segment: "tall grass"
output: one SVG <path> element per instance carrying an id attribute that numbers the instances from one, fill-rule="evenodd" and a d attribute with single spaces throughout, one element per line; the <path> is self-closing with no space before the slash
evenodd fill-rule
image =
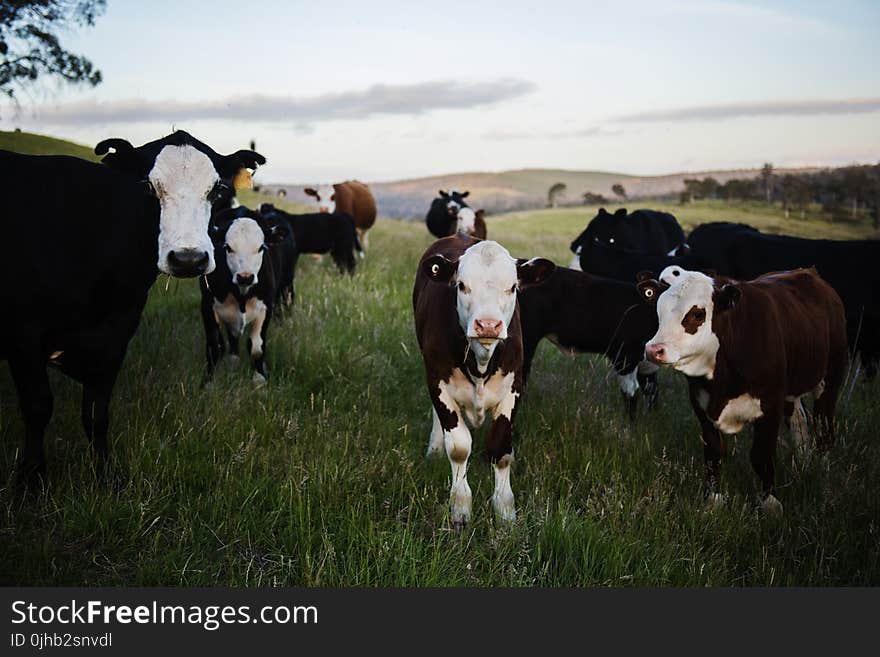
<path id="1" fill-rule="evenodd" d="M 408 586 L 752 585 L 879 584 L 880 465 L 878 383 L 860 382 L 842 409 L 839 442 L 829 456 L 801 463 L 785 448 L 779 449 L 782 520 L 767 519 L 757 511 L 756 482 L 748 462 L 749 431 L 733 441 L 724 468 L 725 505 L 710 512 L 700 500 L 702 447 L 681 379 L 663 371 L 660 408 L 627 422 L 613 375 L 601 357 L 566 358 L 545 344 L 540 348 L 516 428 L 516 463 L 513 476 L 519 519 L 510 529 L 496 525 L 491 512 L 492 472 L 480 455 L 486 429 L 477 431 L 469 478 L 474 494 L 474 523 L 462 533 L 452 532 L 447 521 L 449 466 L 444 460 L 424 460 L 431 416 L 412 321 L 410 296 L 415 264 L 430 238 L 423 225 L 380 220 L 371 235 L 371 250 L 354 277 L 338 276 L 331 264 L 303 259 L 297 277 L 298 301 L 292 312 L 271 324 L 268 342 L 269 386 L 254 390 L 247 361 L 223 363 L 212 386 L 201 390 L 204 343 L 194 282 L 160 280 L 154 287 L 138 333 L 133 339 L 112 406 L 113 475 L 104 489 L 93 485 L 88 446 L 79 424 L 79 386 L 52 372 L 57 408 L 46 438 L 51 487 L 43 499 L 22 504 L 13 493 L 13 469 L 23 430 L 7 366 L 0 368 L 0 581 L 5 584 Z M 517 256 L 546 255 L 563 264 L 569 260 L 568 242 L 582 228 L 589 210 L 563 209 L 491 218 L 488 230 Z M 717 208 L 704 207 L 704 219 L 731 218 Z"/>

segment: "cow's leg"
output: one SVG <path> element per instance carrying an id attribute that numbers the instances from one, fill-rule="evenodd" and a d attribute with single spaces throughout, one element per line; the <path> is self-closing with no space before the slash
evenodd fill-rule
<path id="1" fill-rule="evenodd" d="M 467 463 L 471 452 L 472 444 L 471 435 L 459 411 L 457 425 L 449 431 L 444 431 L 444 445 L 450 462 L 452 474 L 452 482 L 450 494 L 451 502 L 451 516 L 453 524 L 458 528 L 470 522 L 472 506 L 472 495 L 470 487 L 467 481 Z"/>
<path id="2" fill-rule="evenodd" d="M 528 381 L 532 364 L 532 363 L 540 340 L 528 339 L 523 338 L 523 381 L 525 385 Z M 530 335 L 534 335 L 534 332 L 530 332 Z"/>
<path id="3" fill-rule="evenodd" d="M 701 437 L 704 447 L 704 464 L 705 468 L 704 483 L 704 496 L 712 503 L 721 502 L 720 481 L 721 460 L 724 450 L 724 440 L 718 429 L 714 426 L 698 403 L 695 397 L 695 390 L 691 388 L 691 404 L 701 426 Z"/>
<path id="4" fill-rule="evenodd" d="M 16 388 L 25 425 L 25 440 L 18 467 L 18 480 L 20 485 L 25 485 L 34 492 L 45 480 L 45 458 L 43 446 L 45 431 L 53 412 L 53 399 L 44 357 L 38 345 L 15 345 L 8 358 L 11 374 Z"/>
<path id="5" fill-rule="evenodd" d="M 223 345 L 217 318 L 210 303 L 203 302 L 201 308 L 206 340 L 206 368 L 203 385 L 207 384 L 213 377 L 215 368 L 223 354 Z"/>
<path id="6" fill-rule="evenodd" d="M 782 506 L 775 494 L 775 456 L 777 440 L 782 417 L 782 409 L 766 408 L 763 416 L 754 421 L 754 437 L 750 455 L 751 463 L 761 482 L 763 494 L 762 508 L 767 512 L 774 515 L 782 514 Z"/>
<path id="7" fill-rule="evenodd" d="M 830 449 L 835 441 L 835 419 L 836 407 L 845 378 L 847 366 L 847 357 L 843 349 L 839 349 L 839 353 L 831 355 L 829 367 L 824 379 L 814 391 L 814 415 L 817 449 L 824 451 Z"/>
<path id="8" fill-rule="evenodd" d="M 495 477 L 495 485 L 492 499 L 493 507 L 498 518 L 504 522 L 512 522 L 516 520 L 515 502 L 514 495 L 510 484 L 511 468 L 513 461 L 513 419 L 519 394 L 511 388 L 505 395 L 501 401 L 493 410 L 493 421 L 488 433 L 487 448 L 488 456 L 493 466 Z"/>
<path id="9" fill-rule="evenodd" d="M 239 337 L 229 325 L 225 325 L 225 329 L 229 347 L 229 355 L 237 362 L 239 350 Z"/>
<path id="10" fill-rule="evenodd" d="M 638 374 L 637 368 L 633 368 L 629 373 L 618 373 L 618 380 L 624 403 L 630 421 L 635 419 L 638 405 L 637 393 L 639 389 Z"/>
<path id="11" fill-rule="evenodd" d="M 272 312 L 272 307 L 267 304 L 262 306 L 250 326 L 248 343 L 249 345 L 251 362 L 254 369 L 253 382 L 258 386 L 265 384 L 267 377 L 265 367 L 265 356 L 267 331 Z"/>
<path id="12" fill-rule="evenodd" d="M 430 457 L 440 454 L 444 448 L 444 434 L 442 425 L 435 409 L 432 406 L 432 426 L 426 456 Z"/>
<path id="13" fill-rule="evenodd" d="M 648 410 L 652 410 L 656 407 L 659 397 L 657 379 L 657 373 L 656 369 L 647 373 L 643 373 L 641 364 L 638 369 L 638 382 L 646 401 Z"/>
<path id="14" fill-rule="evenodd" d="M 358 240 L 360 244 L 361 248 L 359 251 L 360 257 L 365 257 L 365 252 L 368 248 L 368 230 L 359 228 L 357 230 Z"/>
<path id="15" fill-rule="evenodd" d="M 81 410 L 81 419 L 85 433 L 92 446 L 95 459 L 95 473 L 98 481 L 103 481 L 108 457 L 108 445 L 107 440 L 109 425 L 109 405 L 118 370 L 100 381 L 94 381 L 83 384 L 83 390 Z"/>

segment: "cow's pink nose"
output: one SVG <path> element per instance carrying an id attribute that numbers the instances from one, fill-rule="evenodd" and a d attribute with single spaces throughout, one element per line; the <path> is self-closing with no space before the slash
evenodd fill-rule
<path id="1" fill-rule="evenodd" d="M 500 335 L 503 327 L 503 323 L 501 320 L 489 319 L 475 319 L 475 330 L 477 337 L 488 338 L 498 338 Z"/>
<path id="2" fill-rule="evenodd" d="M 660 343 L 646 345 L 645 354 L 648 360 L 657 364 L 665 364 L 665 344 Z"/>

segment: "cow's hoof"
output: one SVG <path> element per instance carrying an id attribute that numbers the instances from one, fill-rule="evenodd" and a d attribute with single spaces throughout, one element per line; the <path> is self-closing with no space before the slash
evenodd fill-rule
<path id="1" fill-rule="evenodd" d="M 706 501 L 706 506 L 707 510 L 712 511 L 719 509 L 724 507 L 726 502 L 726 498 L 723 494 L 718 492 L 708 494 Z"/>
<path id="2" fill-rule="evenodd" d="M 768 516 L 778 518 L 783 516 L 783 506 L 779 500 L 774 495 L 770 494 L 764 500 L 761 504 L 762 511 Z"/>
<path id="3" fill-rule="evenodd" d="M 515 522 L 517 517 L 513 498 L 512 497 L 508 500 L 501 500 L 493 497 L 493 504 L 496 516 L 503 524 L 511 524 Z"/>

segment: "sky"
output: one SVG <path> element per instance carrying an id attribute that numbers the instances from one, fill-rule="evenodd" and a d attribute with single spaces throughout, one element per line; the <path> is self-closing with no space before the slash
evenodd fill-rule
<path id="1" fill-rule="evenodd" d="M 110 0 L 95 26 L 63 34 L 64 45 L 91 58 L 105 79 L 97 88 L 44 85 L 20 98 L 21 107 L 0 106 L 0 129 L 23 128 L 91 144 L 110 136 L 123 136 L 137 145 L 182 128 L 224 153 L 246 147 L 252 138 L 268 161 L 258 174 L 263 182 L 323 182 L 351 178 L 380 181 L 448 173 L 542 167 L 652 174 L 759 166 L 768 160 L 778 166 L 838 165 L 880 162 L 880 2 L 865 0 L 755 2 L 718 0 L 527 2 L 317 2 L 137 1 Z"/>

